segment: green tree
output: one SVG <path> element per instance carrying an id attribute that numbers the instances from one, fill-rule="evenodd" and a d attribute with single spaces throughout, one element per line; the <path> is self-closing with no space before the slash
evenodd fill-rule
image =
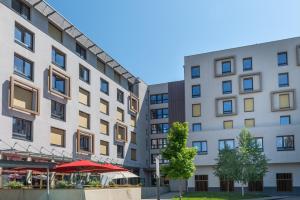
<path id="1" fill-rule="evenodd" d="M 169 160 L 168 164 L 162 167 L 162 172 L 168 177 L 172 179 L 180 181 L 179 188 L 179 198 L 182 199 L 182 189 L 181 182 L 188 179 L 193 176 L 195 170 L 195 166 L 193 161 L 197 152 L 195 148 L 187 148 L 188 128 L 188 124 L 186 123 L 175 122 L 170 129 L 167 138 L 168 144 L 166 148 L 162 150 L 162 154 L 163 158 Z"/>
<path id="2" fill-rule="evenodd" d="M 242 130 L 238 138 L 239 143 L 238 154 L 237 159 L 239 164 L 238 165 L 239 169 L 237 171 L 237 176 L 238 174 L 236 181 L 240 182 L 242 185 L 242 194 L 244 197 L 244 185 L 251 181 L 257 181 L 261 180 L 264 175 L 266 174 L 267 170 L 267 163 L 268 161 L 266 157 L 262 152 L 260 146 L 256 143 L 254 139 L 250 133 L 247 129 L 242 129 Z"/>
<path id="3" fill-rule="evenodd" d="M 238 163 L 237 154 L 237 150 L 235 149 L 231 149 L 226 145 L 224 149 L 220 150 L 217 158 L 216 159 L 217 163 L 215 167 L 214 165 L 214 174 L 221 180 L 226 182 L 226 189 L 228 193 L 229 191 L 229 182 L 231 181 L 235 181 L 237 178 Z"/>

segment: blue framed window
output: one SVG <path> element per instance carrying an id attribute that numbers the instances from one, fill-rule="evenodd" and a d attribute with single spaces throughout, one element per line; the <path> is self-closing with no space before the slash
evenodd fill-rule
<path id="1" fill-rule="evenodd" d="M 277 58 L 278 66 L 281 66 L 288 65 L 288 57 L 287 52 L 281 52 L 277 54 Z"/>
<path id="2" fill-rule="evenodd" d="M 251 142 L 253 146 L 256 145 L 258 149 L 260 149 L 262 152 L 264 147 L 263 146 L 263 138 L 259 137 L 256 138 L 253 138 Z"/>
<path id="3" fill-rule="evenodd" d="M 248 71 L 252 70 L 252 58 L 251 57 L 249 58 L 244 58 L 243 61 L 243 71 Z"/>
<path id="4" fill-rule="evenodd" d="M 193 85 L 192 88 L 192 98 L 196 98 L 201 96 L 201 89 L 200 85 Z"/>
<path id="5" fill-rule="evenodd" d="M 108 95 L 109 93 L 109 83 L 103 79 L 101 79 L 100 82 L 101 82 L 100 85 L 100 91 Z"/>
<path id="6" fill-rule="evenodd" d="M 155 94 L 150 96 L 150 104 L 155 104 L 168 103 L 168 94 L 166 93 L 164 94 Z"/>
<path id="7" fill-rule="evenodd" d="M 87 56 L 87 54 L 86 49 L 82 46 L 80 44 L 76 43 L 76 53 L 82 58 L 86 60 Z"/>
<path id="8" fill-rule="evenodd" d="M 18 24 L 16 24 L 15 27 L 15 41 L 23 46 L 28 49 L 33 50 L 34 34 L 25 28 Z"/>
<path id="9" fill-rule="evenodd" d="M 229 139 L 225 140 L 219 140 L 219 150 L 222 150 L 226 148 L 230 149 L 234 149 L 235 147 L 235 143 L 234 139 Z"/>
<path id="10" fill-rule="evenodd" d="M 33 80 L 33 63 L 30 61 L 20 56 L 15 54 L 14 57 L 14 73 L 18 75 L 23 77 L 24 78 L 29 80 Z"/>
<path id="11" fill-rule="evenodd" d="M 280 116 L 280 125 L 282 126 L 291 124 L 291 119 L 290 115 L 286 115 L 284 116 Z"/>
<path id="12" fill-rule="evenodd" d="M 52 76 L 52 88 L 57 91 L 63 94 L 66 94 L 65 87 L 66 89 L 66 85 L 65 81 L 67 81 L 63 78 L 54 74 Z"/>
<path id="13" fill-rule="evenodd" d="M 243 89 L 246 93 L 247 92 L 253 91 L 253 78 L 251 77 L 249 78 L 244 78 L 243 81 Z"/>
<path id="14" fill-rule="evenodd" d="M 155 119 L 168 118 L 168 108 L 163 108 L 161 109 L 155 109 L 151 110 L 151 119 Z"/>
<path id="15" fill-rule="evenodd" d="M 192 141 L 192 145 L 195 149 L 196 148 L 198 156 L 199 155 L 203 155 L 208 153 L 207 146 L 207 141 L 194 141 L 193 143 Z"/>
<path id="16" fill-rule="evenodd" d="M 223 61 L 222 64 L 222 74 L 232 73 L 231 72 L 231 61 Z"/>
<path id="17" fill-rule="evenodd" d="M 192 79 L 196 78 L 200 78 L 200 66 L 194 66 L 192 67 L 191 68 L 191 77 Z"/>
<path id="18" fill-rule="evenodd" d="M 285 151 L 294 150 L 294 136 L 292 135 L 287 135 L 285 136 L 277 136 L 276 141 L 277 152 L 278 151 Z"/>
<path id="19" fill-rule="evenodd" d="M 55 48 L 52 48 L 52 63 L 53 63 L 59 67 L 63 69 L 65 69 L 65 54 L 61 52 Z"/>
<path id="20" fill-rule="evenodd" d="M 223 94 L 228 94 L 232 93 L 232 81 L 230 80 L 228 81 L 223 81 L 222 84 L 222 88 Z"/>
<path id="21" fill-rule="evenodd" d="M 193 123 L 192 126 L 192 131 L 194 132 L 198 132 L 202 130 L 202 124 L 200 123 Z"/>
<path id="22" fill-rule="evenodd" d="M 26 5 L 26 4 L 19 0 L 12 0 L 12 8 L 17 12 L 24 18 L 28 20 L 30 20 L 31 16 L 30 9 L 30 7 Z"/>
<path id="23" fill-rule="evenodd" d="M 285 87 L 289 86 L 289 77 L 288 73 L 282 73 L 278 74 L 278 81 L 279 87 Z"/>
<path id="24" fill-rule="evenodd" d="M 232 100 L 225 100 L 227 101 L 223 101 L 223 114 L 231 114 L 232 112 Z"/>

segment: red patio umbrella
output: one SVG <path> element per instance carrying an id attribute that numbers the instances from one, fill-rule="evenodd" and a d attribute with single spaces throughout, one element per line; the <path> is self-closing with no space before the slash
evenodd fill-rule
<path id="1" fill-rule="evenodd" d="M 109 169 L 107 172 L 120 171 L 129 171 L 127 169 L 114 165 L 107 163 L 106 163 L 102 165 Z"/>
<path id="2" fill-rule="evenodd" d="M 87 160 L 78 160 L 80 161 L 76 161 L 59 165 L 54 168 L 53 171 L 56 172 L 63 172 L 67 173 L 80 172 L 93 171 L 95 170 L 104 171 L 108 168 L 103 167 L 101 164 L 98 164 L 94 162 Z"/>

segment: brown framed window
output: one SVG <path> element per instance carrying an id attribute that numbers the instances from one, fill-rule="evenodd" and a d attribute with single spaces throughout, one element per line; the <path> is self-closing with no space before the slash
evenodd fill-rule
<path id="1" fill-rule="evenodd" d="M 100 112 L 104 114 L 109 115 L 109 102 L 103 99 L 100 99 Z"/>
<path id="2" fill-rule="evenodd" d="M 79 103 L 84 104 L 82 105 L 90 106 L 90 92 L 82 88 L 79 88 Z"/>
<path id="3" fill-rule="evenodd" d="M 200 117 L 201 115 L 201 104 L 192 104 L 192 117 Z"/>
<path id="4" fill-rule="evenodd" d="M 30 121 L 23 119 L 15 117 L 13 117 L 13 138 L 17 139 L 28 140 L 28 141 L 32 141 L 32 130 L 33 132 L 32 125 L 32 121 Z"/>
<path id="5" fill-rule="evenodd" d="M 226 120 L 228 121 L 224 121 L 223 124 L 223 128 L 226 129 L 232 129 L 233 127 L 233 120 Z"/>
<path id="6" fill-rule="evenodd" d="M 117 109 L 117 113 L 116 116 L 117 120 L 122 121 L 120 122 L 124 122 L 124 110 L 118 107 Z"/>
<path id="7" fill-rule="evenodd" d="M 53 127 L 51 127 L 50 140 L 50 144 L 54 146 L 63 147 L 65 147 L 65 130 L 60 129 Z"/>
<path id="8" fill-rule="evenodd" d="M 279 94 L 279 105 L 280 109 L 290 108 L 290 103 L 289 94 Z"/>
<path id="9" fill-rule="evenodd" d="M 39 115 L 40 107 L 39 97 L 40 93 L 38 88 L 34 87 L 12 77 L 10 79 L 10 108 L 16 110 L 34 115 Z"/>
<path id="10" fill-rule="evenodd" d="M 67 99 L 71 99 L 71 93 L 70 84 L 71 80 L 70 77 L 60 70 L 53 68 L 55 67 L 50 66 L 49 71 L 49 87 L 48 89 L 51 94 Z"/>
<path id="11" fill-rule="evenodd" d="M 130 95 L 129 106 L 129 110 L 134 113 L 137 113 L 139 110 L 139 101 L 138 97 L 136 97 L 132 92 Z"/>
<path id="12" fill-rule="evenodd" d="M 199 191 L 203 192 L 204 191 L 208 191 L 208 175 L 195 175 L 195 191 Z"/>
<path id="13" fill-rule="evenodd" d="M 136 133 L 135 132 L 131 132 L 131 143 L 136 144 L 136 140 L 137 142 L 136 137 Z"/>
<path id="14" fill-rule="evenodd" d="M 130 126 L 135 127 L 136 127 L 136 117 L 133 115 L 131 115 L 130 122 Z"/>
<path id="15" fill-rule="evenodd" d="M 49 22 L 48 25 L 48 33 L 52 38 L 61 43 L 62 43 L 63 39 L 63 35 L 61 30 L 56 27 L 56 26 Z"/>
<path id="16" fill-rule="evenodd" d="M 277 190 L 279 192 L 292 192 L 293 188 L 293 184 L 292 173 L 278 173 L 276 174 Z"/>
<path id="17" fill-rule="evenodd" d="M 109 156 L 109 142 L 101 140 L 100 143 L 100 155 Z"/>
<path id="18" fill-rule="evenodd" d="M 94 152 L 94 135 L 90 133 L 82 131 L 83 130 L 77 130 L 77 152 L 80 153 L 84 153 L 93 154 Z"/>
<path id="19" fill-rule="evenodd" d="M 84 112 L 80 111 L 79 112 L 79 127 L 86 128 L 86 129 L 90 129 L 90 115 Z"/>
<path id="20" fill-rule="evenodd" d="M 246 128 L 250 128 L 255 126 L 255 119 L 253 118 L 249 118 L 251 119 L 246 119 L 244 120 L 244 124 Z"/>
<path id="21" fill-rule="evenodd" d="M 137 154 L 136 149 L 131 148 L 131 160 L 136 161 L 137 159 Z"/>
<path id="22" fill-rule="evenodd" d="M 244 101 L 244 112 L 253 112 L 254 110 L 254 98 L 245 98 Z"/>
<path id="23" fill-rule="evenodd" d="M 124 92 L 119 89 L 117 89 L 117 101 L 123 104 L 124 102 Z"/>
<path id="24" fill-rule="evenodd" d="M 127 142 L 127 127 L 125 125 L 118 123 L 116 123 L 115 128 L 115 140 L 121 142 Z"/>
<path id="25" fill-rule="evenodd" d="M 109 122 L 106 121 L 101 119 L 100 122 L 100 133 L 105 135 L 109 135 Z"/>

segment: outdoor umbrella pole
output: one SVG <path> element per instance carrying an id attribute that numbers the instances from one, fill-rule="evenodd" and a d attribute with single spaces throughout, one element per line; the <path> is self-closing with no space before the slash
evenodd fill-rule
<path id="1" fill-rule="evenodd" d="M 49 190 L 49 168 L 47 168 L 47 196 L 48 200 L 49 200 L 50 191 Z"/>

